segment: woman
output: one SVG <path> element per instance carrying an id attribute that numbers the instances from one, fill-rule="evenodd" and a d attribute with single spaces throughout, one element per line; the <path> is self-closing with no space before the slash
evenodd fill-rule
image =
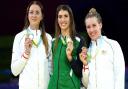
<path id="1" fill-rule="evenodd" d="M 51 77 L 48 89 L 80 89 L 80 79 L 82 67 L 82 62 L 80 62 L 78 55 L 82 46 L 82 42 L 84 42 L 77 36 L 76 35 L 75 26 L 72 12 L 71 8 L 67 5 L 59 5 L 57 9 L 56 14 L 55 26 L 56 32 L 55 37 L 53 41 L 53 47 L 52 45 L 53 55 L 53 75 Z"/>
<path id="2" fill-rule="evenodd" d="M 18 76 L 19 74 L 19 89 L 47 89 L 48 84 L 50 76 L 50 68 L 52 56 L 51 47 L 52 38 L 47 32 L 46 34 L 43 21 L 44 13 L 44 9 L 42 5 L 39 1 L 32 1 L 28 6 L 25 19 L 25 23 L 24 30 L 19 33 L 16 35 L 14 40 L 12 56 L 11 69 L 14 76 Z"/>
<path id="3" fill-rule="evenodd" d="M 88 61 L 88 64 L 85 62 L 85 65 L 88 65 L 89 68 L 89 80 L 88 84 L 87 89 L 124 89 L 124 82 L 125 70 L 124 57 L 120 46 L 118 42 L 114 40 L 110 39 L 105 36 L 104 36 L 101 34 L 102 30 L 102 20 L 100 14 L 95 10 L 97 9 L 92 8 L 87 15 L 86 14 L 85 21 L 86 29 L 88 34 L 91 39 L 91 41 L 88 50 L 87 55 L 90 55 L 90 58 L 86 58 L 89 60 L 84 60 L 84 61 Z M 84 58 L 81 60 L 83 61 Z"/>

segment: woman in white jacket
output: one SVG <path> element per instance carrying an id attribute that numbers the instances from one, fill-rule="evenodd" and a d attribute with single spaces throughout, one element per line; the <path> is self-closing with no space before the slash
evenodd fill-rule
<path id="1" fill-rule="evenodd" d="M 124 57 L 120 46 L 118 42 L 114 40 L 110 39 L 105 36 L 104 37 L 101 33 L 102 25 L 102 20 L 100 14 L 95 10 L 97 9 L 92 8 L 87 15 L 86 14 L 85 21 L 86 29 L 88 34 L 91 39 L 91 41 L 87 52 L 87 57 L 89 58 L 85 58 L 86 56 L 82 56 L 81 59 L 85 67 L 84 66 L 85 71 L 89 70 L 89 74 L 88 76 L 89 80 L 88 82 L 87 89 L 124 89 L 124 84 L 125 68 Z M 84 79 L 82 80 L 86 80 L 88 79 Z M 88 69 L 87 67 L 88 65 Z M 84 85 L 86 85 L 85 83 Z M 86 59 L 88 60 L 85 60 Z M 84 81 L 83 82 L 84 84 Z"/>
<path id="2" fill-rule="evenodd" d="M 52 57 L 51 46 L 52 37 L 47 33 L 46 34 L 43 22 L 44 13 L 43 9 L 44 9 L 40 2 L 38 1 L 32 1 L 28 6 L 26 15 L 25 22 L 24 30 L 17 34 L 15 37 L 13 45 L 12 59 L 11 66 L 12 74 L 13 72 L 14 76 L 18 76 L 19 74 L 19 89 L 47 89 L 48 84 L 50 76 L 51 70 Z"/>

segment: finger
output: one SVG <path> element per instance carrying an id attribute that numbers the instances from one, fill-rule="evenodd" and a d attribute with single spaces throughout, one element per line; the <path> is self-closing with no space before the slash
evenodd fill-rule
<path id="1" fill-rule="evenodd" d="M 32 44 L 32 41 L 29 37 L 27 40 L 26 38 L 25 44 L 29 44 L 27 45 Z"/>
<path id="2" fill-rule="evenodd" d="M 25 41 L 30 39 L 27 37 L 26 36 Z"/>
<path id="3" fill-rule="evenodd" d="M 82 50 L 86 50 L 87 48 L 83 46 L 82 49 Z"/>
<path id="4" fill-rule="evenodd" d="M 68 42 L 68 46 L 73 46 L 73 43 L 72 42 Z"/>
<path id="5" fill-rule="evenodd" d="M 66 51 L 70 51 L 70 48 L 68 47 L 67 46 Z"/>
<path id="6" fill-rule="evenodd" d="M 82 58 L 82 54 L 81 53 L 79 54 L 80 58 Z"/>
<path id="7" fill-rule="evenodd" d="M 32 47 L 32 42 L 28 41 L 30 42 L 25 42 L 24 47 L 25 45 L 26 50 L 27 49 Z"/>
<path id="8" fill-rule="evenodd" d="M 69 45 L 68 48 L 70 48 L 70 50 L 73 50 L 73 45 Z"/>
<path id="9" fill-rule="evenodd" d="M 85 59 L 85 55 L 82 55 L 82 58 Z"/>
<path id="10" fill-rule="evenodd" d="M 24 39 L 26 40 L 24 41 L 33 41 L 28 37 Z"/>
<path id="11" fill-rule="evenodd" d="M 30 49 L 32 47 L 32 43 L 30 43 L 29 46 Z"/>
<path id="12" fill-rule="evenodd" d="M 32 41 L 30 40 L 29 39 L 28 44 L 32 44 Z"/>
<path id="13" fill-rule="evenodd" d="M 82 47 L 82 52 L 87 52 L 87 48 L 86 47 Z"/>

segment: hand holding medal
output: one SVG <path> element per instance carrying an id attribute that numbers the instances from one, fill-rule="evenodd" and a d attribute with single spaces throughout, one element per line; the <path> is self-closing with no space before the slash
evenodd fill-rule
<path id="1" fill-rule="evenodd" d="M 32 41 L 33 37 L 32 35 L 27 34 L 25 38 L 25 44 L 24 42 L 25 50 L 25 54 L 28 55 L 30 54 L 31 49 L 32 45 Z"/>
<path id="2" fill-rule="evenodd" d="M 73 42 L 71 38 L 72 37 L 67 36 L 66 39 L 67 45 L 66 52 L 68 60 L 71 61 L 72 60 L 72 56 L 73 46 Z"/>
<path id="3" fill-rule="evenodd" d="M 82 47 L 82 50 L 80 54 L 79 53 L 80 60 L 84 63 L 82 64 L 86 65 L 88 64 L 87 57 L 87 48 L 86 47 Z"/>

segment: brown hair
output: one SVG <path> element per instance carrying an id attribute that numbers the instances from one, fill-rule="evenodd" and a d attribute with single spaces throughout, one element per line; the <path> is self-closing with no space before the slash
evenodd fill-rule
<path id="1" fill-rule="evenodd" d="M 100 15 L 96 10 L 95 8 L 91 8 L 85 18 L 86 21 L 87 18 L 96 17 L 99 23 L 102 23 L 102 19 Z"/>
<path id="2" fill-rule="evenodd" d="M 24 29 L 27 29 L 28 28 L 30 24 L 28 18 L 29 8 L 30 10 L 31 5 L 36 4 L 34 5 L 38 5 L 41 9 L 42 15 L 43 18 L 44 12 L 44 8 L 42 4 L 40 3 L 42 2 L 37 1 L 34 1 L 30 2 L 30 3 L 27 8 L 25 19 L 25 24 Z M 45 51 L 47 55 L 48 53 L 48 40 L 46 36 L 45 27 L 44 26 L 43 19 L 40 21 L 39 28 L 41 30 L 42 34 L 41 35 L 45 48 Z"/>

